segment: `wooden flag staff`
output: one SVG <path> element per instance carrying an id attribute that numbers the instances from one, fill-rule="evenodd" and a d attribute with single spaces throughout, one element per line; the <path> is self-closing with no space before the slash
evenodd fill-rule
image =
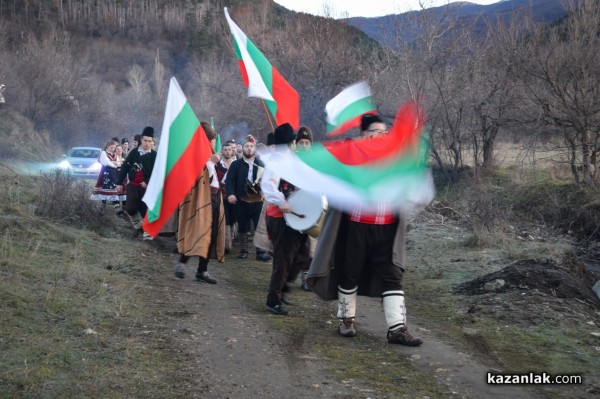
<path id="1" fill-rule="evenodd" d="M 274 132 L 275 128 L 271 119 L 265 102 L 264 99 L 261 99 L 263 106 L 264 109 L 267 117 L 269 121 L 269 123 L 271 127 L 271 131 Z"/>

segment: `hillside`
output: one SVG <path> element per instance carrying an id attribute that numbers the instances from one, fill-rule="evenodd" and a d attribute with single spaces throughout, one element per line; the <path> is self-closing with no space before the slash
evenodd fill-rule
<path id="1" fill-rule="evenodd" d="M 450 24 L 457 20 L 459 25 L 464 26 L 481 35 L 485 34 L 486 28 L 486 21 L 492 21 L 501 20 L 508 21 L 511 15 L 530 14 L 533 20 L 540 23 L 550 23 L 558 20 L 566 15 L 563 0 L 505 0 L 489 5 L 481 5 L 462 1 L 452 2 L 446 5 L 422 10 L 411 11 L 406 13 L 372 18 L 356 17 L 347 19 L 348 23 L 363 31 L 370 37 L 382 44 L 391 47 L 396 47 L 398 40 L 412 42 L 422 33 L 425 26 L 423 21 L 436 21 L 443 25 Z M 395 37 L 395 32 L 400 32 L 401 37 Z M 401 29 L 390 29 L 390 26 L 397 26 Z"/>
<path id="2" fill-rule="evenodd" d="M 370 40 L 362 32 L 339 21 L 292 13 L 269 0 L 241 1 L 177 1 L 145 0 L 137 2 L 103 2 L 96 4 L 87 0 L 76 0 L 66 3 L 43 0 L 16 2 L 9 8 L 0 7 L 0 80 L 6 84 L 5 107 L 31 121 L 35 130 L 47 132 L 52 141 L 64 148 L 74 145 L 102 145 L 108 137 L 131 137 L 148 124 L 158 128 L 162 122 L 168 80 L 175 75 L 200 119 L 214 119 L 217 129 L 224 133 L 225 139 L 251 133 L 263 140 L 272 127 L 259 100 L 247 98 L 223 12 L 223 6 L 229 6 L 232 17 L 279 71 L 300 92 L 302 121 L 318 134 L 323 131 L 322 110 L 326 102 L 340 88 L 361 78 L 360 65 L 352 66 L 348 59 L 361 60 L 360 52 Z M 340 55 L 334 43 L 316 48 L 312 45 L 316 37 L 338 35 L 345 52 Z M 338 70 L 339 63 L 351 66 L 344 71 Z M 26 35 L 21 27 L 27 27 Z"/>

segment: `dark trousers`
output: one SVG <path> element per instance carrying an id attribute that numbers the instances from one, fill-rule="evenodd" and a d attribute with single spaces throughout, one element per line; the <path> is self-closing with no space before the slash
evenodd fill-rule
<path id="1" fill-rule="evenodd" d="M 146 189 L 138 185 L 127 184 L 127 196 L 125 204 L 125 210 L 128 214 L 132 216 L 139 212 L 143 218 L 147 212 L 147 208 L 146 204 L 142 201 L 142 197 L 144 196 Z"/>
<path id="2" fill-rule="evenodd" d="M 252 203 L 247 202 L 239 200 L 235 205 L 236 209 L 236 215 L 238 226 L 238 234 L 244 234 L 250 231 L 250 225 L 251 221 L 253 221 L 255 229 L 258 224 L 262 208 L 262 202 Z"/>
<path id="3" fill-rule="evenodd" d="M 289 227 L 285 222 L 283 217 L 278 218 L 266 216 L 266 223 L 267 231 L 273 244 L 273 264 L 267 300 L 267 306 L 273 306 L 281 303 L 282 290 L 289 275 L 295 272 L 296 274 L 301 270 L 306 267 L 309 261 L 310 251 L 308 240 L 308 236 L 297 231 Z"/>
<path id="4" fill-rule="evenodd" d="M 401 282 L 402 278 L 402 270 L 392 262 L 393 246 L 398 223 L 382 225 L 367 224 L 349 221 L 347 231 L 347 237 L 345 259 L 340 286 L 343 290 L 350 290 L 358 286 L 362 275 L 367 267 L 383 281 L 383 292 L 391 290 L 402 290 Z"/>
<path id="5" fill-rule="evenodd" d="M 232 226 L 236 221 L 236 215 L 235 213 L 236 209 L 234 204 L 230 204 L 228 201 L 224 200 L 223 202 L 226 225 L 228 226 Z"/>

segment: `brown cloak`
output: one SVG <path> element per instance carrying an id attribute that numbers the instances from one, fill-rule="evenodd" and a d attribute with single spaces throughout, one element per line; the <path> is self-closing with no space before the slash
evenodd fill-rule
<path id="1" fill-rule="evenodd" d="M 216 259 L 220 263 L 224 262 L 225 242 L 225 221 L 222 197 L 219 192 L 218 199 L 219 203 L 218 220 L 217 219 L 218 227 L 217 240 L 214 253 L 208 254 L 211 240 L 211 235 L 213 219 L 213 214 L 211 200 L 210 183 L 208 169 L 205 167 L 189 193 L 179 206 L 179 227 L 177 237 L 177 245 L 179 253 L 187 256 L 199 256 L 210 259 Z"/>

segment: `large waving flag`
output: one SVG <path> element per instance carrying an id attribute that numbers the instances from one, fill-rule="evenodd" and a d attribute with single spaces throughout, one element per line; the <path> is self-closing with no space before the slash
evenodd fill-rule
<path id="1" fill-rule="evenodd" d="M 411 214 L 425 206 L 433 199 L 434 190 L 430 173 L 426 166 L 427 143 L 422 134 L 423 130 L 415 106 L 406 104 L 399 111 L 393 126 L 387 134 L 372 138 L 346 140 L 323 143 L 314 143 L 311 151 L 294 153 L 287 151 L 284 156 L 274 155 L 263 159 L 268 167 L 273 169 L 277 175 L 302 189 L 325 195 L 332 206 L 339 209 L 350 211 L 360 206 L 367 211 L 375 211 L 381 202 L 388 202 L 405 213 Z"/>
<path id="2" fill-rule="evenodd" d="M 161 228 L 168 220 L 188 193 L 201 173 L 211 155 L 210 143 L 198 120 L 175 78 L 171 78 L 163 124 L 157 156 L 150 180 L 145 194 L 142 200 L 147 204 L 148 210 L 143 227 L 144 231 L 153 236 L 157 236 Z"/>
<path id="3" fill-rule="evenodd" d="M 366 82 L 361 81 L 346 88 L 326 104 L 327 136 L 336 136 L 343 133 L 348 130 L 360 125 L 361 117 L 365 114 L 376 114 L 376 108 L 371 98 L 371 92 L 370 88 Z"/>
<path id="4" fill-rule="evenodd" d="M 244 84 L 248 89 L 248 96 L 262 98 L 278 125 L 289 123 L 295 130 L 300 127 L 299 95 L 271 64 L 268 60 L 235 23 L 230 17 L 226 7 L 224 12 L 232 34 L 234 48 L 240 68 Z"/>

